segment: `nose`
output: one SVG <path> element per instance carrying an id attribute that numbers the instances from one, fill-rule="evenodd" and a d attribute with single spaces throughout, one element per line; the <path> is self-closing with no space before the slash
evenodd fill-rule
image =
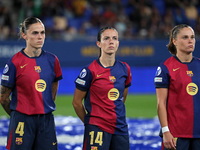
<path id="1" fill-rule="evenodd" d="M 113 44 L 113 41 L 115 41 L 111 38 L 110 37 L 109 43 L 112 44 Z"/>
<path id="2" fill-rule="evenodd" d="M 42 38 L 42 36 L 39 32 L 38 37 L 41 38 Z"/>
<path id="3" fill-rule="evenodd" d="M 39 33 L 38 36 L 38 38 L 43 38 L 43 34 L 41 33 Z"/>

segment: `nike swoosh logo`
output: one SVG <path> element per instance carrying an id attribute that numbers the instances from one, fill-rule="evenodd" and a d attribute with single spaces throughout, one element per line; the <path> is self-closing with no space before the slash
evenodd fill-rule
<path id="1" fill-rule="evenodd" d="M 27 65 L 29 64 L 25 64 L 25 65 L 19 67 L 22 68 L 23 68 Z"/>
<path id="2" fill-rule="evenodd" d="M 173 71 L 178 71 L 176 70 L 180 69 L 180 66 L 179 68 L 173 69 Z"/>
<path id="3" fill-rule="evenodd" d="M 103 74 L 98 75 L 97 73 L 97 77 L 99 77 L 103 75 Z"/>
<path id="4" fill-rule="evenodd" d="M 56 145 L 57 143 L 58 142 L 53 142 L 53 145 Z"/>

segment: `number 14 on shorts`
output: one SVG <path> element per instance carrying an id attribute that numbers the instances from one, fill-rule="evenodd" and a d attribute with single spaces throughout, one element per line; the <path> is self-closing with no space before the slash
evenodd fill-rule
<path id="1" fill-rule="evenodd" d="M 103 142 L 102 140 L 103 138 L 103 132 L 97 132 L 97 134 L 95 138 L 94 136 L 95 134 L 94 133 L 96 132 L 92 131 L 90 133 L 89 131 L 90 139 L 90 145 L 93 145 L 95 142 L 95 144 L 99 144 L 99 146 L 102 146 Z"/>

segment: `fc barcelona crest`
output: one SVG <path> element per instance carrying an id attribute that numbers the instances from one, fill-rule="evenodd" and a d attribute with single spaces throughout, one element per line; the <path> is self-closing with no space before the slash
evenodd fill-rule
<path id="1" fill-rule="evenodd" d="M 41 72 L 41 70 L 40 66 L 34 66 L 36 72 L 39 73 Z"/>
<path id="2" fill-rule="evenodd" d="M 91 150 L 98 150 L 98 147 L 97 146 L 93 146 L 92 145 Z"/>
<path id="3" fill-rule="evenodd" d="M 191 71 L 186 71 L 188 76 L 191 77 L 193 76 L 193 72 Z"/>
<path id="4" fill-rule="evenodd" d="M 116 80 L 115 76 L 109 76 L 109 80 L 112 82 L 115 82 Z"/>
<path id="5" fill-rule="evenodd" d="M 17 145 L 21 145 L 22 143 L 22 138 L 18 137 L 16 139 L 16 143 Z"/>

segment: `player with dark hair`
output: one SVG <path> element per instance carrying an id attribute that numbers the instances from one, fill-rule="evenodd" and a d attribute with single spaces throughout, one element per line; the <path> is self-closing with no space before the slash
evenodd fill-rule
<path id="1" fill-rule="evenodd" d="M 157 97 L 157 107 L 158 115 L 162 129 L 162 133 L 163 141 L 162 150 L 198 150 L 200 147 L 200 96 L 199 88 L 200 86 L 200 81 L 199 77 L 200 73 L 200 59 L 193 56 L 193 52 L 195 47 L 195 34 L 192 28 L 186 24 L 182 24 L 174 27 L 171 31 L 170 36 L 170 40 L 168 45 L 168 49 L 173 56 L 161 63 L 157 70 L 155 79 L 154 80 L 156 89 Z"/>
<path id="2" fill-rule="evenodd" d="M 125 102 L 127 95 L 129 87 L 131 84 L 131 73 L 129 65 L 127 63 L 116 60 L 115 56 L 119 45 L 118 37 L 118 33 L 115 28 L 109 27 L 105 27 L 100 30 L 98 34 L 97 41 L 97 45 L 100 49 L 100 54 L 99 58 L 95 60 L 90 64 L 83 68 L 80 74 L 75 81 L 76 86 L 74 94 L 73 103 L 74 108 L 77 114 L 84 124 L 85 125 L 85 129 L 83 146 L 83 150 L 129 150 L 129 142 L 128 127 L 126 121 Z M 81 103 L 84 99 L 84 105 Z"/>
<path id="3" fill-rule="evenodd" d="M 62 74 L 61 69 L 58 58 L 55 55 L 43 50 L 42 49 L 44 43 L 45 37 L 45 28 L 43 24 L 40 19 L 33 17 L 28 17 L 20 26 L 20 35 L 26 42 L 26 47 L 14 55 L 7 63 L 4 68 L 2 77 L 1 82 L 0 97 L 0 101 L 2 105 L 5 110 L 10 116 L 10 122 L 8 136 L 7 146 L 6 148 L 10 150 L 57 150 L 57 142 L 55 128 L 54 117 L 52 113 L 55 109 L 55 100 L 58 88 L 58 83 L 62 78 Z M 11 101 L 9 96 L 11 95 Z"/>

